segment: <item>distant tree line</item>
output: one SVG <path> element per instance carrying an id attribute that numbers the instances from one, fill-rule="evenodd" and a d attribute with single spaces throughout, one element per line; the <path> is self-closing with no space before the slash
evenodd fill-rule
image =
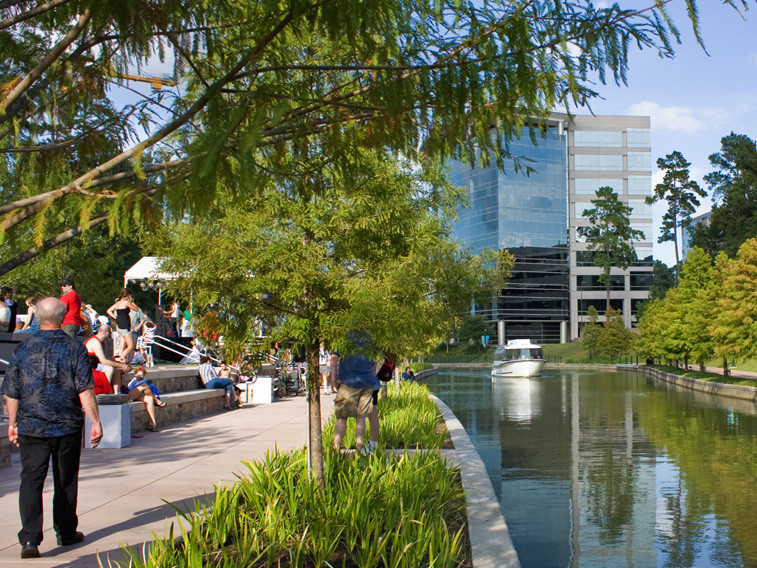
<path id="1" fill-rule="evenodd" d="M 677 286 L 668 290 L 664 297 L 651 300 L 638 323 L 639 335 L 635 343 L 636 352 L 643 357 L 665 363 L 688 366 L 689 362 L 696 362 L 703 371 L 706 360 L 717 358 L 721 361 L 725 373 L 728 374 L 729 360 L 757 357 L 757 297 L 757 238 L 751 238 L 742 244 L 734 258 L 721 251 L 713 260 L 705 250 L 694 246 L 686 256 Z"/>

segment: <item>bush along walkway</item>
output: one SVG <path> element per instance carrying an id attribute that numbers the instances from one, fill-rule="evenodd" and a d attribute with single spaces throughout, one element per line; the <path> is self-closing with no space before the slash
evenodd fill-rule
<path id="1" fill-rule="evenodd" d="M 448 432 L 438 428 L 440 413 L 424 386 L 406 383 L 399 389 L 390 388 L 389 397 L 380 401 L 381 427 L 379 449 L 412 448 L 425 450 L 399 454 L 381 451 L 364 456 L 325 450 L 325 488 L 321 488 L 308 476 L 305 450 L 269 454 L 263 462 L 245 462 L 246 471 L 233 485 L 215 487 L 215 498 L 210 504 L 198 501 L 192 509 L 179 512 L 179 519 L 148 550 L 137 552 L 124 545 L 127 563 L 108 562 L 111 566 L 156 567 L 313 567 L 326 566 L 350 568 L 395 567 L 399 568 L 471 566 L 465 517 L 465 497 L 461 490 L 459 471 L 440 453 Z M 333 437 L 333 420 L 324 429 L 324 446 L 330 448 Z M 344 443 L 354 443 L 354 424 L 352 420 Z"/>

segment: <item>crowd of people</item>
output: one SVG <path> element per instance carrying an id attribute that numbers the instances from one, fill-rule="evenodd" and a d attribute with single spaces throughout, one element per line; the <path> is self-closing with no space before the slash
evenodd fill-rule
<path id="1" fill-rule="evenodd" d="M 45 475 L 37 475 L 43 466 L 46 474 L 49 458 L 59 462 L 55 475 L 54 517 L 62 521 L 55 525 L 59 544 L 65 546 L 83 541 L 84 535 L 76 530 L 76 480 L 84 413 L 92 424 L 90 435 L 92 447 L 97 446 L 103 435 L 95 395 L 128 393 L 131 400 L 144 402 L 151 424 L 147 429 L 158 432 L 155 409 L 165 405 L 156 386 L 148 378 L 148 368 L 152 363 L 148 347 L 155 337 L 156 325 L 137 305 L 129 289 L 124 289 L 103 317 L 81 300 L 71 279 L 61 280 L 61 298 L 26 298 L 27 317 L 17 329 L 18 306 L 7 288 L 0 289 L 0 331 L 34 334 L 31 338 L 21 343 L 8 367 L 2 388 L 8 409 L 10 442 L 21 447 L 22 468 L 20 498 L 22 529 L 19 533 L 23 558 L 39 557 L 38 546 L 42 538 L 40 496 Z M 367 334 L 355 333 L 349 337 L 355 349 L 343 357 L 321 347 L 318 372 L 311 375 L 322 382 L 324 395 L 336 394 L 334 403 L 335 425 L 333 446 L 341 450 L 348 418 L 356 420 L 356 447 L 359 452 L 373 451 L 379 440 L 378 395 L 383 382 L 390 381 L 395 369 L 390 356 L 371 358 L 366 353 L 378 353 Z M 223 362 L 215 367 L 209 354 L 201 354 L 198 372 L 206 388 L 223 389 L 225 393 L 225 408 L 229 410 L 241 406 L 237 386 L 243 365 L 232 367 Z M 173 333 L 178 334 L 179 305 L 175 303 L 169 310 L 162 310 Z M 54 397 L 37 397 L 34 390 L 47 389 L 46 376 L 54 372 Z M 402 379 L 415 380 L 412 371 L 406 368 Z M 113 339 L 113 355 L 108 356 L 107 342 Z M 366 442 L 366 420 L 370 426 L 370 439 Z M 88 336 L 83 343 L 75 339 L 79 334 Z M 45 365 L 38 365 L 40 355 L 45 358 Z"/>
<path id="2" fill-rule="evenodd" d="M 123 289 L 113 304 L 106 311 L 106 315 L 101 315 L 88 303 L 84 303 L 75 288 L 75 283 L 72 278 L 66 277 L 60 280 L 61 295 L 59 299 L 65 309 L 64 317 L 59 329 L 71 338 L 86 337 L 83 344 L 94 365 L 92 369 L 95 382 L 94 393 L 98 395 L 107 394 L 129 394 L 133 400 L 139 400 L 145 403 L 151 422 L 150 430 L 157 431 L 154 408 L 163 406 L 154 384 L 148 395 L 141 383 L 135 384 L 134 377 L 145 374 L 147 368 L 154 365 L 151 347 L 155 339 L 157 325 L 135 302 L 129 288 Z M 18 303 L 14 298 L 11 288 L 1 287 L 0 292 L 0 332 L 34 334 L 40 331 L 40 323 L 37 314 L 37 297 L 29 296 L 25 298 L 26 314 L 24 318 L 19 317 Z M 168 325 L 172 335 L 178 333 L 176 313 L 180 313 L 178 302 L 173 302 Z M 113 349 L 110 357 L 108 345 L 112 340 Z"/>

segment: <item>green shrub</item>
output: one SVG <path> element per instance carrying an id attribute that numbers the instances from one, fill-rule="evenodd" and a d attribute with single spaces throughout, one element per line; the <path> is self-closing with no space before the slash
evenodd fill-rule
<path id="1" fill-rule="evenodd" d="M 321 489 L 308 474 L 306 449 L 285 453 L 268 453 L 262 462 L 244 462 L 248 472 L 229 488 L 216 486 L 213 502 L 196 501 L 190 511 L 179 511 L 178 525 L 172 524 L 164 538 L 159 538 L 140 554 L 123 544 L 128 564 L 108 560 L 108 566 L 139 568 L 237 568 L 350 566 L 412 568 L 420 567 L 451 568 L 460 565 L 466 553 L 464 499 L 459 488 L 459 473 L 435 450 L 419 451 L 411 455 L 379 452 L 353 456 L 330 450 L 333 440 L 333 420 L 324 433 L 325 486 Z M 424 384 L 404 383 L 401 388 L 389 387 L 389 396 L 379 402 L 382 447 L 412 447 L 441 448 L 446 433 L 438 433 L 439 413 Z M 351 431 L 354 441 L 354 420 Z"/>
<path id="2" fill-rule="evenodd" d="M 230 488 L 216 487 L 215 500 L 210 506 L 197 502 L 192 512 L 181 512 L 179 538 L 175 539 L 173 525 L 165 539 L 160 539 L 141 556 L 125 547 L 131 567 L 264 567 L 359 566 L 363 568 L 386 566 L 413 568 L 425 566 L 458 567 L 463 554 L 464 520 L 463 503 L 454 472 L 438 452 L 418 452 L 411 456 L 379 453 L 354 458 L 337 452 L 327 452 L 325 459 L 325 488 L 321 489 L 308 475 L 306 452 L 270 453 L 263 462 L 245 462 L 248 472 Z"/>

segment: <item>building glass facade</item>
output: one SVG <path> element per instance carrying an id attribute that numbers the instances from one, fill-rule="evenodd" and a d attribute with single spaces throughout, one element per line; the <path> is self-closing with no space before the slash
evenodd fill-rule
<path id="1" fill-rule="evenodd" d="M 504 171 L 499 171 L 495 165 L 485 168 L 471 168 L 456 161 L 451 166 L 451 182 L 468 188 L 470 206 L 461 211 L 454 228 L 455 236 L 469 245 L 477 252 L 486 247 L 496 250 L 508 249 L 516 258 L 513 275 L 506 288 L 489 306 L 478 306 L 476 310 L 493 320 L 505 320 L 507 338 L 530 337 L 544 343 L 557 343 L 560 338 L 560 323 L 569 318 L 569 282 L 567 136 L 558 125 L 552 125 L 534 147 L 526 128 L 521 139 L 511 142 L 511 155 L 528 157 L 526 164 L 535 170 L 528 175 L 515 171 L 513 159 L 507 162 Z"/>
<path id="2" fill-rule="evenodd" d="M 651 283 L 653 230 L 650 207 L 643 201 L 651 192 L 650 130 L 648 117 L 569 116 L 554 114 L 545 135 L 534 146 L 525 128 L 521 139 L 510 142 L 511 155 L 525 158 L 524 163 L 535 170 L 528 175 L 515 171 L 511 160 L 501 172 L 496 166 L 472 168 L 459 162 L 451 163 L 451 182 L 469 189 L 469 206 L 461 210 L 452 230 L 455 236 L 478 252 L 483 248 L 508 249 L 516 258 L 513 275 L 506 288 L 487 306 L 477 306 L 476 311 L 495 321 L 505 321 L 505 339 L 529 338 L 540 343 L 555 343 L 579 338 L 590 304 L 604 314 L 608 289 L 597 280 L 601 270 L 593 265 L 585 230 L 589 223 L 582 213 L 591 207 L 599 187 L 609 186 L 633 209 L 631 217 L 633 227 L 644 232 L 646 238 L 635 244 L 638 260 L 627 270 L 612 269 L 611 306 L 622 311 L 627 327 L 634 327 L 636 307 L 647 297 Z"/>

